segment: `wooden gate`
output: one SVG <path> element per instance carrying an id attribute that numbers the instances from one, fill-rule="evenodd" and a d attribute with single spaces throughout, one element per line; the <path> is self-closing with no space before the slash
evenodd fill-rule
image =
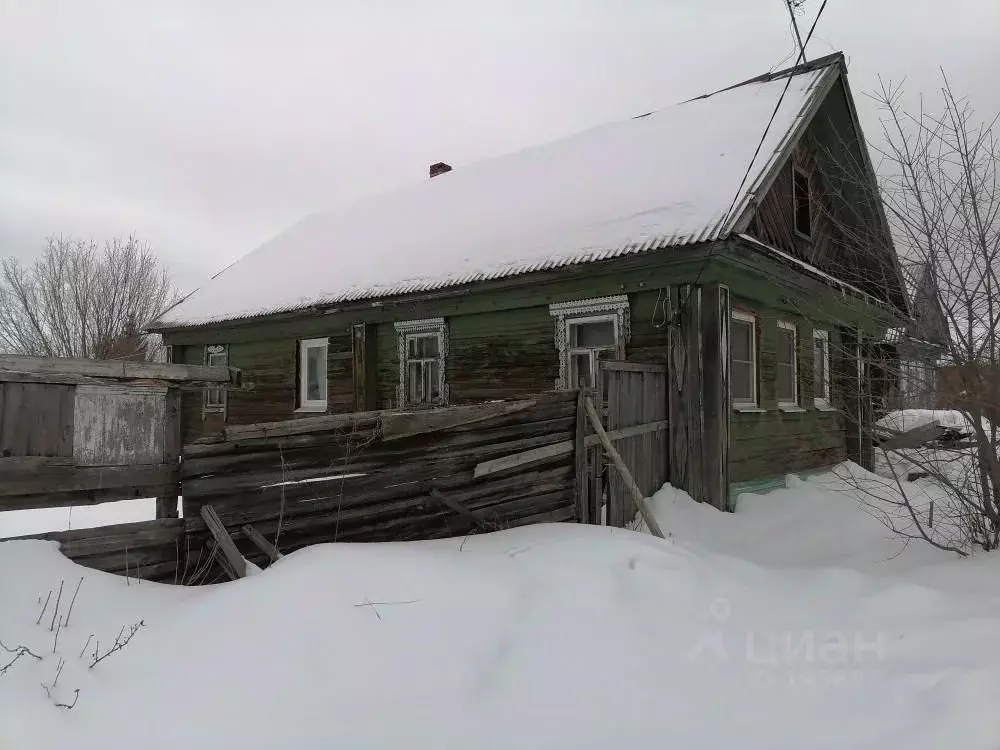
<path id="1" fill-rule="evenodd" d="M 602 400 L 605 405 L 604 424 L 608 433 L 643 425 L 651 428 L 631 437 L 617 439 L 615 446 L 643 494 L 648 497 L 660 489 L 668 479 L 667 386 L 667 369 L 665 365 L 612 361 L 601 362 Z M 623 527 L 634 519 L 637 511 L 635 501 L 618 472 L 613 470 L 607 473 L 607 498 L 606 521 L 608 526 Z"/>

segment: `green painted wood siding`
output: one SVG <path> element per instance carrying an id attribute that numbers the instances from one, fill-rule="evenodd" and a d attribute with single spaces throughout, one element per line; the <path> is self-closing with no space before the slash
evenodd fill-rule
<path id="1" fill-rule="evenodd" d="M 755 313 L 758 327 L 758 371 L 761 412 L 733 412 L 730 439 L 730 469 L 732 482 L 743 482 L 792 472 L 832 466 L 846 459 L 846 436 L 844 418 L 839 410 L 829 411 L 817 409 L 815 405 L 813 330 L 821 327 L 829 332 L 831 349 L 835 349 L 839 339 L 834 325 L 828 327 L 786 310 L 776 310 L 744 299 L 734 301 L 734 305 Z M 797 378 L 799 407 L 804 411 L 784 411 L 779 409 L 776 394 L 776 375 L 778 355 L 778 320 L 795 324 L 797 336 Z M 833 396 L 835 405 L 839 400 L 836 388 Z"/>

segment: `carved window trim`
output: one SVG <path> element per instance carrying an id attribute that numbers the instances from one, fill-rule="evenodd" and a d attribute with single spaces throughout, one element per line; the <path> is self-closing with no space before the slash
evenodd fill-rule
<path id="1" fill-rule="evenodd" d="M 449 345 L 448 329 L 444 317 L 394 322 L 397 339 L 397 352 L 399 371 L 397 390 L 397 404 L 400 408 L 417 407 L 431 405 L 446 405 L 450 402 L 446 377 L 446 364 Z M 415 336 L 427 336 L 436 334 L 438 341 L 438 398 L 431 404 L 422 403 L 412 404 L 407 397 L 408 341 Z"/>
<path id="2" fill-rule="evenodd" d="M 569 365 L 568 346 L 570 325 L 574 323 L 593 322 L 608 320 L 614 323 L 616 351 L 616 359 L 624 360 L 626 355 L 626 347 L 631 335 L 629 298 L 626 294 L 549 304 L 549 313 L 554 318 L 555 330 L 555 344 L 559 358 L 559 380 L 556 386 L 561 389 L 571 389 L 576 387 L 569 382 Z"/>
<path id="3" fill-rule="evenodd" d="M 829 331 L 821 329 L 814 329 L 813 336 L 814 353 L 813 357 L 814 381 L 814 406 L 819 409 L 828 409 L 832 407 L 831 375 L 830 370 L 830 340 Z M 822 372 L 817 372 L 816 364 L 817 352 L 821 348 L 820 359 Z"/>
<path id="4" fill-rule="evenodd" d="M 798 382 L 799 374 L 798 352 L 799 338 L 798 328 L 794 323 L 784 320 L 778 320 L 777 325 L 778 346 L 776 353 L 776 370 L 775 389 L 779 408 L 799 407 L 799 386 Z M 792 392 L 790 399 L 781 397 L 790 395 L 777 393 L 780 387 L 780 378 L 777 374 L 782 368 L 790 368 Z M 781 340 L 782 335 L 790 335 L 791 339 L 791 362 L 782 361 Z"/>

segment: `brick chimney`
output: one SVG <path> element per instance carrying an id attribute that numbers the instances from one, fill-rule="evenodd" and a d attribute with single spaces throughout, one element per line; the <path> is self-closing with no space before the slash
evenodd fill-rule
<path id="1" fill-rule="evenodd" d="M 429 166 L 429 173 L 430 179 L 452 170 L 451 166 L 443 162 L 438 162 Z"/>

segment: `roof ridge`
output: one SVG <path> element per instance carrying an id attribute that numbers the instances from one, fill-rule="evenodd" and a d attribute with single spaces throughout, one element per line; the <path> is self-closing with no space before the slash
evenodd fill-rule
<path id="1" fill-rule="evenodd" d="M 743 81 L 681 102 L 686 103 L 706 98 L 747 85 L 757 83 L 765 83 L 782 78 L 794 76 L 838 63 L 844 63 L 844 53 L 838 51 L 818 58 L 800 63 L 778 71 L 768 72 Z"/>

